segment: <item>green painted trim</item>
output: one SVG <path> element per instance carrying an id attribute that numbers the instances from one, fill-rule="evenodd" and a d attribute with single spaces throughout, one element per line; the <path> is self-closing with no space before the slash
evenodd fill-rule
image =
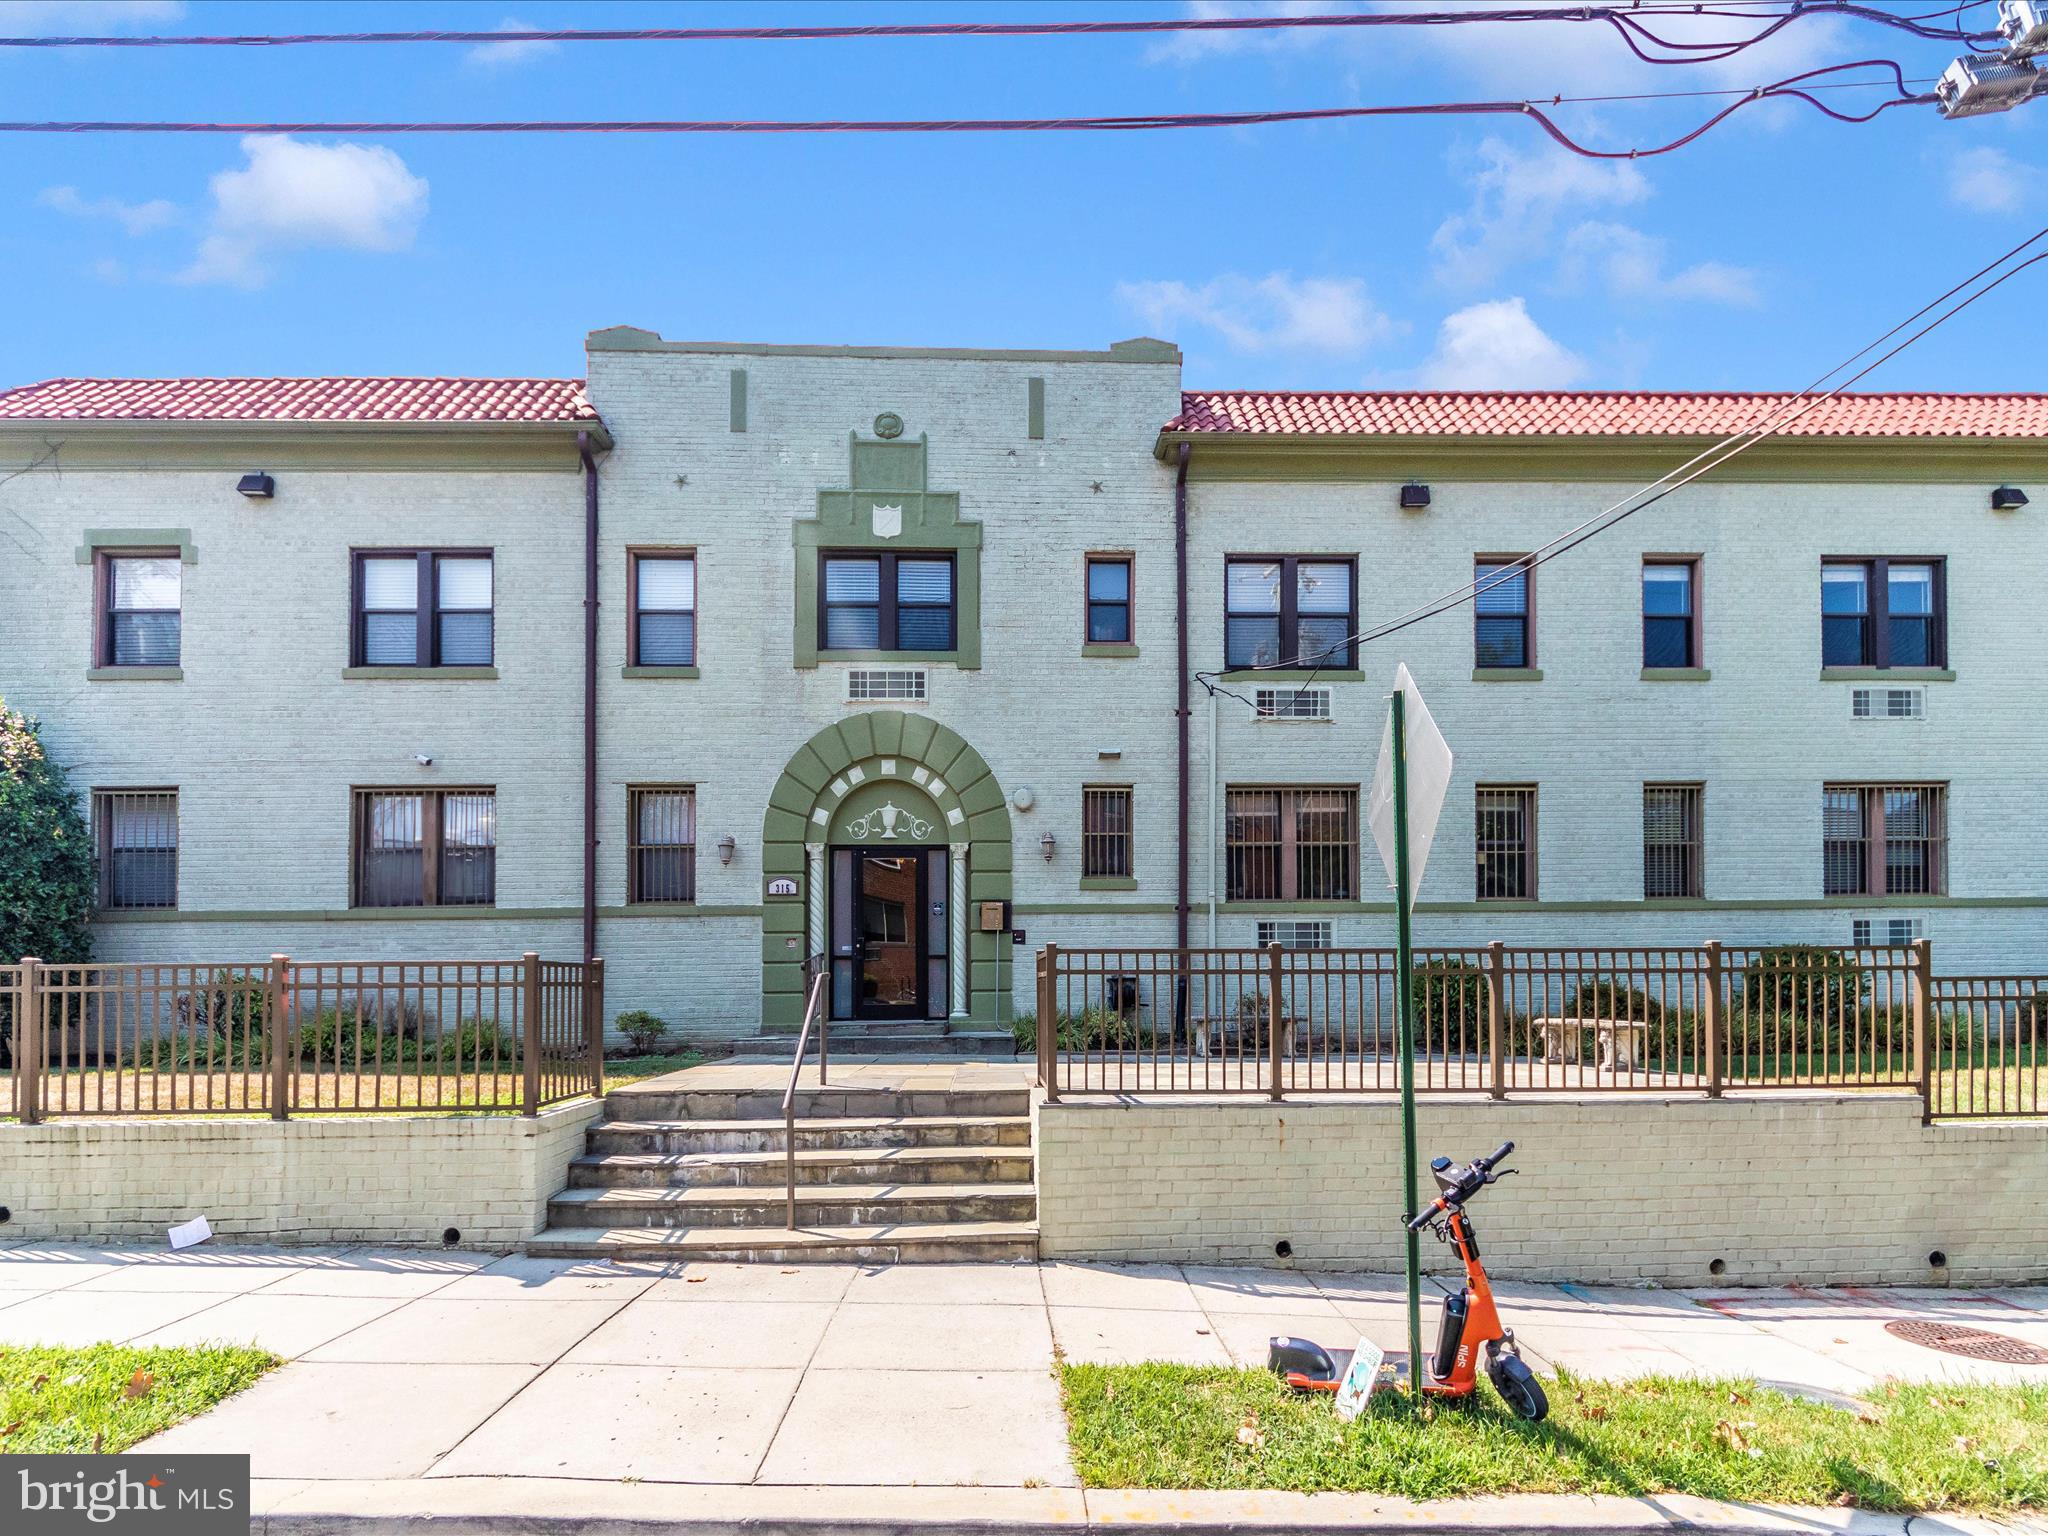
<path id="1" fill-rule="evenodd" d="M 622 325 L 589 332 L 585 343 L 587 351 L 660 352 L 735 355 L 847 358 L 890 358 L 981 361 L 1180 364 L 1183 355 L 1174 343 L 1143 337 L 1114 342 L 1107 350 L 1012 350 L 851 345 L 778 344 L 705 341 L 672 341 L 641 327 Z"/>
<path id="2" fill-rule="evenodd" d="M 1453 436 L 1412 434 L 1357 436 L 1161 432 L 1153 451 L 1160 462 L 1172 463 L 1182 442 L 1192 444 L 1189 479 L 1199 481 L 1385 481 L 1391 487 L 1410 479 L 1451 482 L 1652 480 L 1673 462 L 1707 450 L 1718 440 L 1708 437 Z M 1974 488 L 1984 484 L 2048 475 L 2048 439 L 1796 438 L 1780 436 L 1764 440 L 1714 473 L 1725 482 L 1946 483 Z"/>
<path id="3" fill-rule="evenodd" d="M 83 541 L 74 551 L 75 563 L 88 566 L 94 563 L 96 552 L 101 549 L 177 547 L 182 565 L 197 564 L 197 554 L 190 528 L 162 529 L 86 529 L 81 536 Z"/>
<path id="4" fill-rule="evenodd" d="M 748 379 L 747 370 L 743 368 L 733 368 L 730 373 L 730 411 L 729 430 L 734 433 L 743 433 L 747 431 Z"/>
<path id="5" fill-rule="evenodd" d="M 545 908 L 445 907 L 319 909 L 126 911 L 97 913 L 93 921 L 107 923 L 341 923 L 372 922 L 555 921 L 572 922 L 581 918 L 580 906 Z"/>
<path id="6" fill-rule="evenodd" d="M 1543 669 L 1534 667 L 1518 668 L 1491 668 L 1475 667 L 1472 673 L 1472 680 L 1476 683 L 1499 683 L 1540 682 L 1544 677 Z"/>
<path id="7" fill-rule="evenodd" d="M 628 905 L 599 907 L 598 913 L 601 919 L 638 919 L 759 918 L 765 910 L 761 904 L 716 906 L 681 903 L 644 903 Z"/>
<path id="8" fill-rule="evenodd" d="M 62 468 L 157 469 L 238 475 L 256 462 L 279 479 L 281 496 L 289 493 L 288 474 L 308 471 L 395 472 L 460 470 L 493 473 L 552 473 L 565 477 L 565 505 L 580 506 L 581 471 L 575 441 L 577 430 L 589 431 L 595 447 L 610 448 L 612 440 L 599 423 L 358 423 L 154 422 L 140 423 L 12 420 L 0 424 L 0 454 L 45 452 L 53 434 L 62 431 Z M 232 495 L 232 478 L 220 492 Z"/>
<path id="9" fill-rule="evenodd" d="M 1027 438 L 1041 441 L 1045 436 L 1045 379 L 1041 376 L 1033 376 L 1027 379 Z"/>
<path id="10" fill-rule="evenodd" d="M 620 676 L 625 679 L 648 680 L 693 680 L 700 678 L 700 669 L 696 666 L 635 666 L 629 665 L 620 667 Z"/>
<path id="11" fill-rule="evenodd" d="M 1643 667 L 1640 673 L 1641 680 L 1648 682 L 1705 682 L 1711 679 L 1711 669 L 1701 668 Z"/>
<path id="12" fill-rule="evenodd" d="M 1169 902 L 1065 901 L 1013 902 L 1012 911 L 1019 916 L 1085 915 L 1096 916 L 1103 915 L 1152 916 L 1172 914 L 1176 908 Z"/>
<path id="13" fill-rule="evenodd" d="M 89 668 L 86 674 L 88 682 L 182 682 L 185 676 L 181 666 L 115 666 Z"/>
<path id="14" fill-rule="evenodd" d="M 1088 642 L 1082 646 L 1082 657 L 1102 659 L 1134 658 L 1139 655 L 1139 647 L 1133 643 L 1120 643 Z"/>
<path id="15" fill-rule="evenodd" d="M 1954 670 L 1939 668 L 1881 668 L 1866 666 L 1849 667 L 1822 667 L 1819 680 L 1826 682 L 1889 683 L 1898 684 L 1918 682 L 1954 682 L 1957 676 Z"/>
<path id="16" fill-rule="evenodd" d="M 1941 897 L 1888 896 L 1810 898 L 1573 900 L 1417 902 L 1416 911 L 1440 914 L 1472 914 L 1503 911 L 1541 913 L 1635 913 L 1668 910 L 1715 911 L 1817 911 L 1881 909 L 1959 908 L 2048 909 L 2048 896 Z M 1218 910 L 1227 915 L 1291 915 L 1308 918 L 1330 915 L 1393 915 L 1392 902 L 1224 902 Z"/>
<path id="17" fill-rule="evenodd" d="M 454 666 L 432 667 L 408 666 L 364 666 L 344 668 L 341 675 L 344 680 L 422 681 L 465 681 L 498 680 L 499 672 L 495 666 Z"/>
<path id="18" fill-rule="evenodd" d="M 1220 674 L 1221 681 L 1260 682 L 1276 686 L 1317 686 L 1324 682 L 1365 681 L 1366 673 L 1361 669 L 1284 669 L 1277 668 L 1228 670 Z"/>
<path id="19" fill-rule="evenodd" d="M 1138 888 L 1138 882 L 1135 877 L 1083 876 L 1078 883 L 1081 890 L 1122 891 L 1134 890 Z"/>

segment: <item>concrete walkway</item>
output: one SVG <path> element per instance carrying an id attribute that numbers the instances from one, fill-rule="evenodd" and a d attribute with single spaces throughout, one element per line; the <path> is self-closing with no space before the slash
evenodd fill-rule
<path id="1" fill-rule="evenodd" d="M 854 1266 L 626 1265 L 450 1253 L 203 1249 L 184 1254 L 29 1245 L 0 1250 L 0 1344 L 251 1342 L 292 1362 L 241 1396 L 151 1442 L 154 1450 L 250 1452 L 266 1511 L 396 1509 L 452 1515 L 507 1501 L 503 1479 L 529 1484 L 533 1500 L 557 1505 L 563 1486 L 615 1485 L 590 1507 L 613 1509 L 620 1483 L 721 1485 L 728 1489 L 1010 1489 L 1012 1524 L 1027 1508 L 1067 1527 L 1125 1500 L 1125 1519 L 1162 1519 L 1161 1496 L 1081 1495 L 1068 1457 L 1052 1362 L 1165 1360 L 1260 1366 L 1272 1333 L 1399 1347 L 1404 1330 L 1399 1277 L 1196 1267 L 1063 1264 Z M 1585 1375 L 1732 1374 L 1853 1393 L 1881 1378 L 2048 1381 L 2048 1367 L 1993 1365 L 1937 1353 L 1884 1332 L 1893 1317 L 1965 1322 L 2048 1348 L 2048 1290 L 1668 1292 L 1504 1285 L 1501 1308 L 1541 1371 L 1563 1366 Z"/>

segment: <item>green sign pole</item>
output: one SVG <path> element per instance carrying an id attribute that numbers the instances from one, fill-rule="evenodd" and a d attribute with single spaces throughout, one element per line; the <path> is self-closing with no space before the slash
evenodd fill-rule
<path id="1" fill-rule="evenodd" d="M 1419 1234 L 1404 1225 L 1414 1214 L 1418 1167 L 1414 1080 L 1415 1052 L 1412 976 L 1411 891 L 1409 860 L 1404 692 L 1398 687 L 1391 697 L 1391 743 L 1397 914 L 1397 1017 L 1403 1145 L 1403 1199 L 1410 1392 L 1417 1397 L 1421 1392 L 1424 1368 L 1421 1352 Z"/>

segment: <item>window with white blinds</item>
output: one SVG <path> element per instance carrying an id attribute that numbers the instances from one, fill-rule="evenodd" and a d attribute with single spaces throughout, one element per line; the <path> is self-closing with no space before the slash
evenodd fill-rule
<path id="1" fill-rule="evenodd" d="M 950 554 L 910 551 L 877 555 L 825 552 L 819 592 L 819 646 L 821 651 L 896 651 L 945 652 L 955 649 L 957 625 L 955 567 Z"/>
<path id="2" fill-rule="evenodd" d="M 356 555 L 353 665 L 376 667 L 491 666 L 494 662 L 494 559 L 488 551 L 361 551 Z"/>
<path id="3" fill-rule="evenodd" d="M 629 787 L 628 903 L 693 903 L 695 896 L 696 824 L 694 786 L 667 785 Z"/>
<path id="4" fill-rule="evenodd" d="M 696 665 L 697 574 L 694 553 L 636 552 L 633 557 L 634 603 L 631 664 L 652 667 L 684 667 Z"/>
<path id="5" fill-rule="evenodd" d="M 100 581 L 106 602 L 101 617 L 97 664 L 106 667 L 176 667 L 181 660 L 181 562 L 175 553 L 166 554 L 102 555 Z"/>

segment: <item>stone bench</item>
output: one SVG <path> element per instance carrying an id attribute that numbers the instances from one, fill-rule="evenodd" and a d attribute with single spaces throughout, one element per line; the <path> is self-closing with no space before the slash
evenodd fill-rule
<path id="1" fill-rule="evenodd" d="M 1596 1068 L 1631 1072 L 1644 1057 L 1648 1026 L 1643 1020 L 1543 1016 L 1532 1020 L 1533 1027 L 1542 1033 L 1545 1063 L 1577 1061 L 1580 1035 L 1588 1029 L 1594 1031 L 1596 1044 Z"/>

